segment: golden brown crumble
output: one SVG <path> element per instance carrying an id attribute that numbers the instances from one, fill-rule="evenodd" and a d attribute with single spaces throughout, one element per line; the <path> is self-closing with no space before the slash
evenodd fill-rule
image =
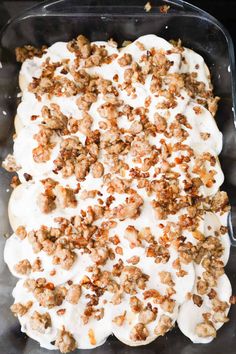
<path id="1" fill-rule="evenodd" d="M 58 332 L 55 343 L 56 346 L 56 348 L 57 346 L 61 353 L 67 353 L 71 351 L 75 350 L 77 345 L 75 340 L 70 332 L 66 331 L 64 327 L 63 329 Z"/>
<path id="2" fill-rule="evenodd" d="M 43 46 L 39 49 L 31 45 L 26 45 L 22 47 L 18 47 L 15 49 L 16 61 L 19 62 L 23 63 L 26 59 L 31 59 L 36 56 L 37 57 L 42 57 L 42 56 L 46 51 L 47 47 L 45 45 Z"/>
<path id="3" fill-rule="evenodd" d="M 149 333 L 147 329 L 143 323 L 137 323 L 132 329 L 130 333 L 130 339 L 136 342 L 137 341 L 144 341 L 148 337 Z"/>
<path id="4" fill-rule="evenodd" d="M 203 322 L 197 324 L 195 331 L 199 337 L 216 336 L 215 323 L 223 323 L 228 321 L 226 314 L 229 304 L 219 300 L 216 289 L 217 281 L 224 272 L 224 265 L 221 259 L 224 251 L 220 238 L 228 229 L 223 226 L 208 237 L 198 229 L 207 210 L 222 214 L 230 209 L 226 192 L 218 191 L 214 196 L 202 198 L 201 185 L 210 188 L 215 184 L 217 159 L 210 153 L 197 154 L 187 142 L 192 128 L 184 114 L 178 113 L 171 120 L 169 112 L 160 114 L 160 110 L 174 110 L 184 90 L 195 103 L 193 111 L 197 119 L 203 112 L 203 107 L 207 108 L 214 117 L 219 99 L 213 96 L 212 88 L 197 80 L 197 72 L 187 73 L 169 73 L 174 63 L 168 55 L 183 52 L 181 41 L 174 43 L 175 47 L 168 51 L 153 48 L 146 50 L 145 45 L 137 40 L 136 46 L 142 52 L 140 61 L 136 62 L 131 54 L 120 55 L 117 61 L 123 74 L 114 74 L 112 82 L 87 69 L 111 63 L 118 55 L 109 55 L 105 46 L 93 44 L 81 34 L 66 46 L 76 56 L 72 66 L 69 61 L 53 62 L 48 58 L 43 62 L 40 77 L 34 77 L 28 88 L 38 100 L 64 97 L 73 97 L 80 112 L 77 117 L 63 114 L 59 104 L 42 105 L 41 114 L 30 116 L 35 125 L 42 116 L 38 131 L 33 138 L 38 143 L 31 153 L 35 163 L 45 163 L 51 159 L 54 147 L 59 146 L 58 153 L 53 162 L 53 173 L 67 180 L 68 184 L 62 185 L 50 178 L 41 181 L 44 191 L 36 198 L 41 213 L 48 214 L 59 208 L 63 209 L 74 208 L 76 214 L 70 218 L 62 217 L 55 218 L 56 227 L 42 226 L 36 230 L 27 231 L 25 226 L 21 225 L 14 231 L 20 240 L 28 239 L 35 253 L 42 251 L 51 258 L 53 264 L 67 271 L 71 269 L 81 254 L 88 254 L 92 264 L 78 285 L 69 280 L 65 286 L 57 286 L 43 278 L 33 279 L 27 278 L 24 284 L 41 306 L 50 309 L 63 305 L 55 311 L 58 316 L 65 315 L 64 301 L 76 306 L 88 289 L 85 308 L 81 315 L 81 321 L 87 325 L 91 319 L 100 321 L 104 315 L 104 308 L 100 307 L 100 297 L 107 291 L 112 294 L 111 303 L 118 306 L 128 294 L 130 310 L 137 315 L 138 322 L 130 330 L 130 339 L 135 342 L 146 340 L 150 334 L 146 326 L 157 319 L 154 332 L 156 336 L 162 336 L 173 327 L 173 319 L 164 313 L 158 318 L 158 311 L 172 314 L 178 304 L 172 297 L 175 293 L 175 284 L 171 272 L 163 271 L 156 274 L 157 280 L 164 285 L 165 293 L 149 287 L 149 274 L 143 273 L 141 265 L 142 258 L 134 253 L 129 257 L 123 257 L 126 251 L 122 243 L 124 237 L 131 252 L 143 250 L 151 262 L 166 264 L 170 259 L 171 247 L 179 254 L 172 262 L 173 270 L 178 278 L 188 275 L 183 266 L 192 262 L 202 265 L 203 272 L 196 280 L 196 292 L 188 296 L 196 307 L 201 307 L 206 295 L 211 304 L 213 314 L 203 314 Z M 149 74 L 148 86 L 152 94 L 164 98 L 156 106 L 154 115 L 149 119 L 153 98 L 149 96 L 141 107 L 133 108 L 119 98 L 119 89 L 132 98 L 139 97 L 135 86 L 145 85 Z M 157 240 L 155 232 L 145 225 L 140 229 L 131 223 L 141 214 L 145 204 L 143 193 L 150 197 L 152 209 L 160 235 Z M 75 349 L 77 344 L 71 333 L 63 327 L 58 333 L 55 344 L 63 354 Z M 31 329 L 43 333 L 51 325 L 51 318 L 48 312 L 41 313 L 34 311 L 30 318 Z M 38 256 L 32 264 L 25 258 L 15 265 L 15 271 L 22 275 L 43 271 L 41 260 Z M 40 51 L 31 46 L 16 49 L 17 61 L 36 56 L 41 57 L 45 51 L 45 46 Z M 14 304 L 11 309 L 15 315 L 24 316 L 32 306 L 32 302 Z M 83 189 L 83 183 L 90 174 L 105 190 L 107 195 L 95 187 Z M 14 156 L 8 155 L 3 165 L 9 171 L 18 171 L 21 167 L 17 165 Z M 120 326 L 129 321 L 126 311 L 113 318 L 115 325 Z M 123 220 L 128 221 L 122 235 L 112 234 L 112 230 Z M 102 119 L 97 126 L 89 110 L 95 105 L 97 113 Z M 89 327 L 88 336 L 91 345 L 96 345 L 96 333 Z M 128 121 L 128 127 L 120 128 L 118 120 L 124 116 Z M 25 182 L 34 183 L 34 177 L 24 172 Z M 211 135 L 206 132 L 200 132 L 201 138 L 207 142 Z M 70 188 L 70 177 L 76 178 L 77 187 Z M 163 4 L 159 11 L 166 14 L 170 7 Z M 177 214 L 177 222 L 169 222 L 169 217 Z M 149 1 L 144 7 L 146 11 L 152 10 Z M 191 243 L 185 235 L 186 231 L 192 235 Z M 118 44 L 110 39 L 109 44 L 115 48 Z M 86 207 L 78 211 L 83 200 Z M 55 275 L 58 271 L 52 268 L 50 275 Z M 106 270 L 105 265 L 112 263 L 111 269 Z M 183 172 L 183 182 L 177 169 Z M 118 203 L 117 193 L 123 200 Z M 156 147 L 154 140 L 161 141 Z M 235 298 L 231 297 L 230 302 L 234 304 Z M 97 104 L 100 97 L 103 104 Z M 14 180 L 14 186 L 21 182 Z"/>
<path id="5" fill-rule="evenodd" d="M 11 306 L 11 310 L 15 316 L 24 316 L 32 306 L 33 304 L 33 302 L 31 301 L 26 302 L 28 303 L 23 304 L 19 303 L 15 303 Z"/>
<path id="6" fill-rule="evenodd" d="M 14 172 L 18 171 L 21 167 L 18 165 L 17 164 L 13 155 L 10 154 L 9 153 L 5 159 L 2 164 L 3 168 L 9 172 Z"/>
<path id="7" fill-rule="evenodd" d="M 212 323 L 208 322 L 204 322 L 197 324 L 196 329 L 195 328 L 196 334 L 200 337 L 215 337 L 216 335 L 216 330 L 213 325 Z"/>
<path id="8" fill-rule="evenodd" d="M 77 304 L 80 298 L 81 294 L 81 286 L 78 284 L 73 284 L 73 286 L 72 284 L 68 290 L 66 297 L 66 300 L 72 304 Z"/>
<path id="9" fill-rule="evenodd" d="M 158 336 L 164 336 L 166 332 L 168 332 L 172 327 L 173 326 L 172 321 L 170 317 L 166 315 L 161 315 L 158 325 L 155 328 L 154 333 Z"/>
<path id="10" fill-rule="evenodd" d="M 32 268 L 30 263 L 28 259 L 24 259 L 20 261 L 15 265 L 15 267 L 14 268 L 16 272 L 22 275 L 28 275 L 31 271 Z"/>
<path id="11" fill-rule="evenodd" d="M 30 318 L 30 325 L 32 329 L 41 333 L 45 333 L 45 330 L 49 327 L 51 327 L 51 318 L 48 312 L 46 312 L 42 314 L 36 311 L 34 311 L 34 312 Z"/>

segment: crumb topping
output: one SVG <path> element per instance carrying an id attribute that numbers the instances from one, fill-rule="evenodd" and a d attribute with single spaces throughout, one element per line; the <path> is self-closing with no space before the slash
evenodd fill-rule
<path id="1" fill-rule="evenodd" d="M 27 219 L 15 229 L 17 242 L 33 253 L 17 260 L 13 269 L 24 282 L 18 287 L 30 300 L 24 303 L 16 302 L 11 308 L 12 312 L 34 331 L 49 338 L 63 354 L 80 347 L 93 347 L 103 342 L 99 328 L 112 332 L 126 342 L 136 345 L 166 334 L 174 325 L 181 305 L 188 301 L 203 313 L 201 322 L 196 324 L 193 334 L 200 338 L 215 337 L 219 325 L 228 321 L 229 302 L 221 301 L 218 285 L 224 274 L 224 257 L 227 228 L 220 220 L 229 210 L 228 194 L 220 189 L 221 171 L 217 157 L 219 134 L 213 119 L 219 98 L 214 96 L 209 78 L 203 79 L 203 63 L 198 61 L 192 70 L 187 51 L 180 42 L 158 45 L 146 43 L 142 38 L 118 50 L 115 40 L 91 43 L 83 34 L 63 46 L 66 55 L 57 52 L 54 59 L 46 47 L 38 50 L 30 46 L 16 49 L 17 60 L 25 64 L 38 66 L 38 71 L 27 84 L 27 92 L 34 97 L 37 112 L 31 111 L 30 122 L 21 129 L 29 131 L 29 146 L 25 159 L 17 155 L 17 141 L 22 133 L 16 138 L 14 155 L 8 155 L 3 165 L 6 170 L 20 174 L 11 182 L 14 188 L 27 186 L 35 217 L 35 224 Z M 170 6 L 162 5 L 160 12 L 167 13 Z M 145 11 L 151 11 L 150 2 L 145 5 Z M 78 326 L 75 332 L 71 324 L 74 320 Z M 207 300 L 210 313 L 204 313 Z M 230 303 L 236 302 L 233 296 Z"/>

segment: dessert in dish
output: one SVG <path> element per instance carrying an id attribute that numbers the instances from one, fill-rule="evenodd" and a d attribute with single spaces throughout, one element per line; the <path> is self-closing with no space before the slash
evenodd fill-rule
<path id="1" fill-rule="evenodd" d="M 208 343 L 215 337 L 218 329 L 227 321 L 230 305 L 231 285 L 223 270 L 229 256 L 230 243 L 227 231 L 227 219 L 229 208 L 227 194 L 219 190 L 224 178 L 218 158 L 222 145 L 222 136 L 214 120 L 218 97 L 214 97 L 209 71 L 202 57 L 190 49 L 182 47 L 180 42 L 172 43 L 154 35 L 143 36 L 119 49 L 114 41 L 91 43 L 81 35 L 69 43 L 57 42 L 50 47 L 39 50 L 29 47 L 17 50 L 17 59 L 23 62 L 20 72 L 19 81 L 22 94 L 15 121 L 14 152 L 6 158 L 4 165 L 7 170 L 17 172 L 9 205 L 9 217 L 14 233 L 6 242 L 4 257 L 11 272 L 19 279 L 13 292 L 15 302 L 11 308 L 20 321 L 22 331 L 48 349 L 58 349 L 64 353 L 80 348 L 92 348 L 103 344 L 112 333 L 122 342 L 134 346 L 147 344 L 171 330 L 177 323 L 181 331 L 195 343 Z"/>

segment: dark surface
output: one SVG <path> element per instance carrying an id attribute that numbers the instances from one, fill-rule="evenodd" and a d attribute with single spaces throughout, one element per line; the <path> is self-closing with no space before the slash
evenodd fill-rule
<path id="1" fill-rule="evenodd" d="M 143 32 L 155 32 L 168 38 L 173 36 L 183 38 L 184 42 L 203 54 L 211 68 L 213 76 L 216 93 L 222 97 L 218 118 L 219 125 L 225 136 L 224 148 L 222 156 L 223 168 L 226 178 L 225 188 L 230 192 L 232 205 L 236 206 L 236 141 L 231 108 L 232 104 L 232 98 L 230 82 L 230 76 L 227 70 L 229 62 L 225 39 L 220 36 L 220 41 L 217 36 L 206 27 L 205 33 L 202 22 L 200 26 L 194 26 L 194 32 L 188 31 L 189 25 L 193 26 L 195 21 L 183 24 L 183 20 L 173 28 L 174 20 L 170 24 L 170 29 L 164 33 L 161 21 L 141 19 L 139 23 L 127 21 L 123 18 L 123 23 L 117 22 L 107 22 L 101 26 L 101 22 L 98 17 L 95 24 L 89 23 L 90 19 L 86 19 L 75 22 L 61 19 L 57 28 L 56 23 L 60 20 L 50 18 L 45 29 L 42 25 L 42 19 L 36 22 L 33 31 L 30 18 L 24 25 L 17 27 L 18 31 L 12 31 L 5 41 L 6 47 L 16 46 L 20 41 L 27 41 L 33 44 L 52 43 L 57 40 L 69 38 L 76 34 L 75 30 L 84 33 L 95 40 L 101 37 L 113 34 L 121 39 L 136 37 Z M 145 347 L 130 348 L 117 341 L 114 337 L 110 338 L 105 345 L 92 351 L 80 351 L 81 354 L 174 354 L 236 354 L 236 310 L 234 306 L 230 313 L 231 321 L 221 329 L 217 338 L 210 345 L 194 345 L 175 328 L 172 332 Z M 11 294 L 12 287 L 16 280 L 11 276 L 2 261 L 2 254 L 0 257 L 0 354 L 45 354 L 49 351 L 40 348 L 36 342 L 26 339 L 25 335 L 20 333 L 18 322 L 11 314 L 8 308 L 12 301 Z M 10 48 L 6 55 L 0 80 L 0 96 L 7 95 L 1 103 L 5 105 L 4 109 L 7 113 L 7 117 L 12 117 L 17 103 L 15 95 L 16 90 L 17 70 Z M 236 15 L 236 1 L 225 1 L 191 1 L 196 5 L 200 6 L 209 12 L 224 24 L 233 35 L 235 30 L 234 19 Z M 16 15 L 27 7 L 35 4 L 40 1 L 0 1 L 0 26 L 7 22 L 9 18 Z M 0 126 L 0 156 L 11 150 L 10 146 L 9 129 L 9 120 Z M 230 261 L 226 268 L 235 292 L 236 280 L 236 249 L 234 248 L 231 253 Z M 7 192 L 9 176 L 0 171 L 0 200 L 5 206 L 9 195 Z M 10 228 L 6 224 L 7 210 L 3 208 L 5 214 L 0 214 L 0 235 Z M 0 237 L 0 247 L 1 253 L 4 241 Z M 146 0 L 135 2 L 145 4 Z M 61 31 L 63 23 L 65 30 Z M 120 0 L 115 0 L 114 4 Z M 162 32 L 158 30 L 162 28 Z"/>
<path id="2" fill-rule="evenodd" d="M 227 28 L 231 35 L 234 41 L 235 46 L 236 44 L 236 0 L 189 0 L 189 2 L 203 9 L 208 12 L 215 17 Z M 0 28 L 12 17 L 18 14 L 22 11 L 28 7 L 41 2 L 41 0 L 31 1 L 33 0 L 23 0 L 25 1 L 17 0 L 0 0 Z M 145 4 L 147 0 L 137 0 L 136 3 Z M 116 0 L 113 2 L 116 3 Z"/>

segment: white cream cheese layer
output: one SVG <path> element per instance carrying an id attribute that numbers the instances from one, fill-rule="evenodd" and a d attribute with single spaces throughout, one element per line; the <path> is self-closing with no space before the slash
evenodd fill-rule
<path id="1" fill-rule="evenodd" d="M 203 320 L 202 314 L 212 311 L 212 305 L 208 297 L 204 294 L 202 307 L 196 306 L 188 296 L 196 292 L 198 276 L 202 276 L 204 269 L 193 261 L 180 264 L 184 275 L 178 276 L 179 269 L 172 267 L 179 255 L 174 242 L 168 249 L 170 256 L 166 263 L 156 262 L 154 258 L 147 256 L 147 246 L 145 242 L 133 249 L 124 235 L 127 227 L 132 226 L 138 230 L 149 227 L 156 242 L 163 242 L 163 228 L 172 223 L 178 225 L 179 219 L 189 211 L 184 207 L 162 219 L 157 217 L 152 206 L 153 195 L 149 195 L 145 189 L 137 189 L 137 179 L 133 178 L 130 185 L 143 199 L 140 215 L 135 219 L 117 220 L 116 226 L 109 230 L 109 236 L 114 237 L 118 235 L 123 254 L 115 254 L 116 246 L 111 246 L 115 256 L 114 260 L 109 260 L 101 267 L 103 271 L 111 271 L 117 260 L 121 260 L 126 266 L 130 265 L 127 261 L 133 257 L 139 257 L 137 265 L 149 278 L 146 283 L 147 287 L 167 296 L 168 286 L 160 281 L 159 272 L 168 272 L 172 277 L 174 293 L 169 297 L 176 302 L 172 311 L 166 311 L 160 303 L 155 302 L 154 297 L 144 298 L 144 291 L 138 288 L 136 295 L 145 305 L 156 309 L 156 318 L 146 326 L 148 333 L 146 340 L 135 341 L 131 339 L 130 333 L 135 325 L 139 323 L 139 314 L 132 311 L 130 307 L 130 294 L 124 294 L 121 302 L 115 305 L 112 302 L 112 294 L 108 291 L 104 291 L 95 307 L 97 310 L 104 309 L 104 316 L 99 321 L 91 317 L 87 324 L 81 320 L 91 291 L 84 288 L 78 304 L 74 305 L 65 300 L 61 305 L 51 308 L 42 308 L 24 285 L 25 279 L 45 278 L 56 286 L 68 286 L 68 280 L 78 285 L 85 276 L 91 277 L 88 267 L 95 267 L 89 254 L 80 249 L 75 249 L 76 259 L 70 270 L 66 270 L 53 263 L 53 258 L 42 250 L 35 254 L 27 236 L 22 241 L 15 233 L 7 240 L 4 253 L 4 259 L 13 275 L 20 278 L 13 292 L 15 303 L 25 303 L 32 300 L 33 305 L 25 315 L 19 317 L 22 331 L 48 349 L 57 349 L 54 344 L 58 331 L 65 327 L 74 337 L 78 348 L 87 349 L 102 345 L 112 333 L 120 340 L 129 345 L 138 345 L 147 344 L 157 338 L 155 330 L 162 316 L 168 316 L 173 326 L 177 320 L 180 330 L 195 343 L 209 343 L 214 337 L 200 337 L 195 334 L 195 327 Z M 166 159 L 169 164 L 173 164 L 172 172 L 176 173 L 181 198 L 187 195 L 185 185 L 189 178 L 199 178 L 202 183 L 199 189 L 199 198 L 213 197 L 223 183 L 224 177 L 218 158 L 222 148 L 222 135 L 218 128 L 212 115 L 198 97 L 191 95 L 183 84 L 175 98 L 177 104 L 167 108 L 165 93 L 158 95 L 151 90 L 152 74 L 147 75 L 143 83 L 133 82 L 135 94 L 131 94 L 123 88 L 126 66 L 121 66 L 118 61 L 126 54 L 131 54 L 133 61 L 138 62 L 141 68 L 146 64 L 142 59 L 154 48 L 164 53 L 167 59 L 172 63 L 162 84 L 163 93 L 168 89 L 174 74 L 194 74 L 195 79 L 204 84 L 207 91 L 211 88 L 209 71 L 202 57 L 190 49 L 184 48 L 181 53 L 165 40 L 152 34 L 141 37 L 126 47 L 119 50 L 110 42 L 94 42 L 97 46 L 105 48 L 110 56 L 117 55 L 110 63 L 85 68 L 86 73 L 111 81 L 118 93 L 118 100 L 134 109 L 146 107 L 146 113 L 149 123 L 155 124 L 155 113 L 166 119 L 166 131 L 160 132 L 154 136 L 149 136 L 149 144 L 161 151 L 163 147 L 163 138 L 174 150 Z M 76 103 L 81 94 L 68 97 L 42 95 L 40 101 L 28 88 L 33 79 L 40 77 L 45 60 L 55 63 L 66 59 L 69 69 L 74 69 L 75 54 L 68 50 L 67 43 L 59 42 L 49 47 L 41 58 L 25 59 L 20 72 L 20 87 L 22 91 L 22 100 L 17 109 L 17 129 L 14 141 L 14 157 L 19 168 L 17 172 L 21 183 L 12 193 L 9 204 L 9 215 L 11 226 L 15 232 L 19 226 L 24 226 L 27 231 L 38 230 L 43 225 L 50 227 L 57 227 L 56 216 L 68 219 L 80 214 L 89 207 L 97 205 L 98 197 L 86 199 L 81 198 L 84 191 L 98 190 L 100 200 L 104 204 L 110 195 L 102 178 L 93 178 L 91 171 L 80 183 L 80 191 L 75 194 L 76 207 L 62 207 L 59 199 L 55 199 L 55 209 L 49 213 L 42 213 L 38 203 L 39 197 L 44 191 L 42 180 L 48 178 L 55 180 L 61 186 L 76 189 L 79 184 L 74 175 L 64 179 L 60 171 L 55 171 L 55 161 L 60 153 L 62 141 L 72 135 L 61 135 L 57 132 L 53 132 L 51 155 L 47 162 L 35 162 L 32 151 L 38 144 L 34 137 L 43 125 L 42 108 L 53 103 L 58 105 L 62 113 L 69 119 L 81 120 L 83 112 Z M 223 250 L 221 258 L 225 265 L 229 257 L 230 242 L 227 234 L 216 236 L 222 226 L 226 226 L 226 213 L 222 214 L 203 210 L 197 230 L 205 237 L 219 237 Z M 52 324 L 43 334 L 31 328 L 30 319 L 34 311 L 41 313 L 49 312 Z M 99 107 L 106 102 L 102 94 L 98 94 L 96 101 L 92 103 L 88 111 L 93 121 L 90 129 L 95 131 L 105 119 L 99 114 Z M 228 301 L 231 294 L 231 288 L 227 275 L 222 275 L 214 288 L 221 301 Z M 14 265 L 26 259 L 32 264 L 40 258 L 42 270 L 33 272 L 29 275 L 18 274 Z M 123 174 L 123 178 L 130 178 L 130 169 L 140 168 L 140 161 L 135 161 L 131 151 L 121 156 L 122 161 L 130 166 Z M 186 117 L 187 125 L 181 123 L 186 133 L 186 138 L 182 141 L 176 133 L 170 134 L 171 127 L 176 124 L 177 117 Z M 121 110 L 117 120 L 118 127 L 123 129 L 125 134 L 132 136 L 129 130 L 133 123 Z M 158 161 L 149 171 L 148 181 L 159 180 L 166 173 L 161 170 L 163 162 Z M 193 230 L 187 229 L 180 235 L 195 247 L 197 243 Z M 115 192 L 112 208 L 119 207 L 128 197 L 127 193 L 120 194 Z M 110 172 L 111 168 L 104 153 L 99 151 L 98 161 L 103 163 L 106 174 Z M 72 134 L 85 146 L 87 136 L 80 132 Z M 125 314 L 126 318 L 122 326 L 116 324 L 114 318 Z M 183 170 L 174 161 L 186 159 L 187 171 Z M 180 151 L 173 148 L 180 142 L 187 148 Z M 214 183 L 210 185 L 208 177 L 211 173 L 214 177 Z M 65 314 L 59 317 L 57 310 L 65 309 Z M 93 222 L 99 228 L 104 219 Z M 77 69 L 82 68 L 85 60 L 81 59 Z M 201 174 L 195 171 L 198 163 L 201 167 Z M 106 131 L 101 131 L 102 139 L 106 140 Z M 216 322 L 215 327 L 217 331 L 223 324 Z M 68 73 L 63 76 L 73 80 L 72 74 Z M 95 336 L 95 342 L 91 341 L 91 331 Z M 27 183 L 25 175 L 30 175 L 31 179 Z M 122 282 L 122 274 L 118 277 L 117 282 Z M 60 74 L 61 65 L 55 71 Z M 169 133 L 168 139 L 164 133 Z"/>

